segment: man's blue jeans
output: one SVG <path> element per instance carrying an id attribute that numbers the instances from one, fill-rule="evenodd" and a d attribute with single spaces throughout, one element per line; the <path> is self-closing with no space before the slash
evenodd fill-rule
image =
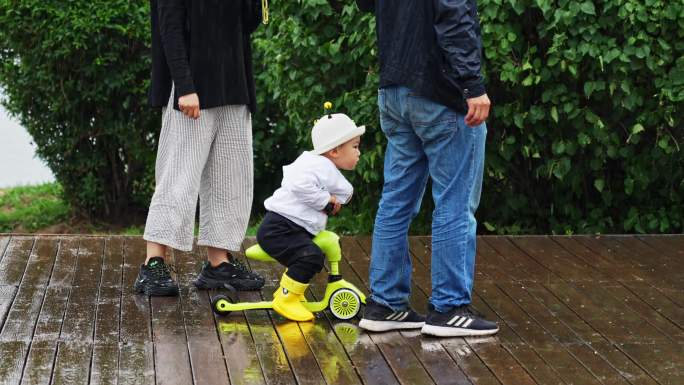
<path id="1" fill-rule="evenodd" d="M 374 226 L 370 270 L 371 298 L 375 301 L 390 307 L 395 311 L 406 310 L 410 294 L 412 266 L 408 245 L 408 232 L 411 221 L 419 211 L 428 176 L 432 179 L 432 192 L 435 205 L 432 224 L 432 253 L 431 264 L 432 294 L 429 302 L 440 312 L 447 312 L 453 307 L 471 303 L 476 249 L 476 220 L 474 214 L 480 199 L 483 172 L 486 126 L 468 127 L 464 121 L 464 115 L 415 94 L 405 87 L 380 88 L 378 100 L 382 129 L 388 140 L 384 163 L 384 186 Z"/>

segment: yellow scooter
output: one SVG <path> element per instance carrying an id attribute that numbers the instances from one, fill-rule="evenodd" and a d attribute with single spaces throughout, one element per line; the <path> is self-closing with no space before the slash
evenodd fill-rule
<path id="1" fill-rule="evenodd" d="M 342 257 L 341 249 L 338 235 L 330 231 L 321 231 L 312 241 L 319 246 L 326 256 L 330 265 L 330 269 L 325 294 L 321 301 L 315 302 L 304 301 L 304 306 L 312 312 L 321 312 L 328 308 L 335 317 L 342 320 L 347 320 L 356 316 L 361 311 L 361 304 L 366 304 L 366 297 L 357 287 L 343 279 L 339 272 L 339 263 Z M 211 297 L 212 310 L 219 315 L 225 315 L 231 312 L 258 309 L 272 309 L 272 301 L 250 302 L 235 302 L 228 296 L 222 294 Z M 248 258 L 264 262 L 278 262 L 271 257 L 257 244 L 247 249 L 245 253 Z"/>

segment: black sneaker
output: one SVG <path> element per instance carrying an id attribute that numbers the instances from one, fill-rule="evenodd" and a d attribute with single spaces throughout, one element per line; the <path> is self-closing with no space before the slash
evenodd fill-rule
<path id="1" fill-rule="evenodd" d="M 422 334 L 440 337 L 484 336 L 497 333 L 499 329 L 496 323 L 487 320 L 470 306 L 466 305 L 453 308 L 451 311 L 444 313 L 437 312 L 430 303 L 429 312 L 425 324 L 421 330 Z"/>
<path id="2" fill-rule="evenodd" d="M 249 271 L 247 267 L 238 260 L 232 259 L 228 262 L 224 262 L 216 267 L 212 267 L 209 262 L 205 261 L 202 270 L 194 283 L 198 289 L 211 289 L 226 288 L 230 290 L 248 291 L 261 289 L 264 285 L 264 278 L 258 274 Z"/>
<path id="3" fill-rule="evenodd" d="M 135 283 L 135 291 L 150 296 L 174 296 L 178 295 L 178 286 L 171 276 L 169 267 L 161 257 L 153 257 L 148 261 L 147 265 L 141 265 L 138 276 Z"/>
<path id="4" fill-rule="evenodd" d="M 394 311 L 390 308 L 368 299 L 362 319 L 359 323 L 359 327 L 369 331 L 380 332 L 394 330 L 419 329 L 423 327 L 425 322 L 425 317 L 417 313 L 410 308 L 405 311 Z"/>

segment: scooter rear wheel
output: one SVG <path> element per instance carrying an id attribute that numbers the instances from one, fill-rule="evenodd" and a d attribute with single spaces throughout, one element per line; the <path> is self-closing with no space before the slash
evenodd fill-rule
<path id="1" fill-rule="evenodd" d="M 234 303 L 228 296 L 222 295 L 217 295 L 212 297 L 211 306 L 212 304 L 212 309 L 216 314 L 221 315 L 227 315 L 232 311 L 228 310 L 229 305 Z"/>

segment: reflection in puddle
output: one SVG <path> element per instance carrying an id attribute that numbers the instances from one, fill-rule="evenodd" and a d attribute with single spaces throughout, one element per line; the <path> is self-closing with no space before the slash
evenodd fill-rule
<path id="1" fill-rule="evenodd" d="M 231 384 L 242 384 L 263 383 L 264 379 L 262 369 L 256 353 L 255 340 L 262 346 L 266 345 L 269 350 L 267 354 L 277 367 L 284 368 L 289 368 L 287 360 L 282 349 L 278 349 L 280 345 L 276 334 L 270 326 L 251 325 L 252 329 L 246 324 L 233 321 L 219 321 L 218 328 L 230 374 Z"/>
<path id="2" fill-rule="evenodd" d="M 474 338 L 453 338 L 441 339 L 424 337 L 419 330 L 388 333 L 367 334 L 354 323 L 333 321 L 329 323 L 325 318 L 312 322 L 304 322 L 300 323 L 277 319 L 272 321 L 266 317 L 262 322 L 245 323 L 243 318 L 218 320 L 219 330 L 231 372 L 231 381 L 238 383 L 246 383 L 263 377 L 259 361 L 268 361 L 285 371 L 291 371 L 291 367 L 305 367 L 317 363 L 326 381 L 330 383 L 345 382 L 350 375 L 355 376 L 354 364 L 348 358 L 353 357 L 364 360 L 364 366 L 375 367 L 374 360 L 379 360 L 378 365 L 384 364 L 384 359 L 377 351 L 376 343 L 400 348 L 408 343 L 426 353 L 452 355 L 453 359 L 468 366 L 475 354 L 471 345 L 482 344 L 499 344 L 498 337 Z"/>

